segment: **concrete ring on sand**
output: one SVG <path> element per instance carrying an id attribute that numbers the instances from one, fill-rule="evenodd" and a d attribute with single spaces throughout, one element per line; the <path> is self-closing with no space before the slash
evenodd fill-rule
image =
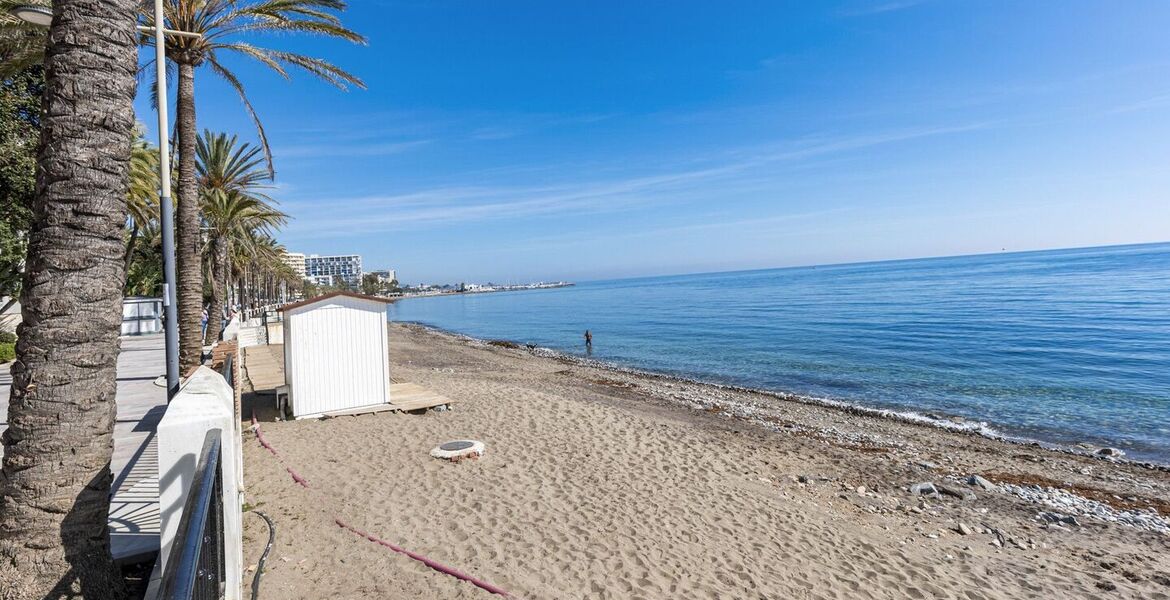
<path id="1" fill-rule="evenodd" d="M 454 440 L 443 443 L 430 451 L 431 457 L 448 460 L 459 460 L 467 458 L 477 458 L 483 455 L 485 450 L 485 446 L 482 442 L 473 440 Z"/>

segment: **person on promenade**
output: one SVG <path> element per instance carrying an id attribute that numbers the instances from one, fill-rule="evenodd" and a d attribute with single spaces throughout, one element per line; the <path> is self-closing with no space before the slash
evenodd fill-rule
<path id="1" fill-rule="evenodd" d="M 206 340 L 206 333 L 209 321 L 209 317 L 208 308 L 205 306 L 202 311 L 201 318 L 201 327 L 202 331 L 201 338 L 204 344 Z"/>

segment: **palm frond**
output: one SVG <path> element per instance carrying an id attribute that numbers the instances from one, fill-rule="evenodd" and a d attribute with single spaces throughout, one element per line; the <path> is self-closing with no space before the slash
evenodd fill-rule
<path id="1" fill-rule="evenodd" d="M 205 254 L 206 265 L 209 270 L 226 254 L 228 265 L 223 265 L 230 272 L 236 272 L 244 265 L 268 265 L 268 246 L 257 244 L 259 240 L 270 239 L 277 229 L 287 222 L 288 216 L 275 207 L 275 202 L 267 193 L 271 187 L 259 148 L 248 143 L 241 143 L 237 136 L 205 130 L 196 140 L 197 172 L 200 188 L 200 203 L 201 215 L 207 230 Z"/>
<path id="2" fill-rule="evenodd" d="M 347 83 L 363 89 L 367 88 L 363 81 L 355 76 L 324 60 L 294 53 L 272 50 L 265 51 L 269 57 L 275 60 L 294 65 L 343 90 L 348 90 Z"/>
<path id="3" fill-rule="evenodd" d="M 131 148 L 129 192 L 127 206 L 128 217 L 131 222 L 141 228 L 158 218 L 158 207 L 159 179 L 158 175 L 159 157 L 157 149 L 150 145 L 143 136 L 143 128 L 140 123 L 136 128 L 136 136 Z"/>
<path id="4" fill-rule="evenodd" d="M 271 153 L 271 149 L 262 123 L 256 111 L 247 97 L 246 91 L 241 81 L 229 70 L 223 67 L 216 59 L 212 58 L 208 63 L 212 70 L 229 84 L 237 93 L 247 112 L 254 122 L 267 163 L 268 178 L 275 178 L 275 171 Z"/>
<path id="5" fill-rule="evenodd" d="M 291 78 L 288 67 L 293 66 L 343 90 L 353 86 L 364 89 L 365 85 L 360 78 L 323 59 L 286 51 L 261 47 L 242 38 L 271 33 L 277 34 L 298 33 L 334 38 L 365 45 L 367 41 L 365 37 L 345 27 L 339 15 L 348 7 L 343 0 L 165 0 L 164 11 L 165 24 L 172 29 L 201 34 L 198 38 L 171 36 L 166 39 L 168 57 L 173 61 L 196 66 L 206 65 L 237 92 L 249 116 L 254 122 L 267 165 L 269 179 L 275 176 L 275 170 L 270 145 L 258 113 L 248 98 L 244 84 L 217 56 L 218 51 L 233 52 L 258 61 L 285 79 Z M 153 24 L 153 11 L 143 1 L 142 17 L 146 24 Z M 143 39 L 148 46 L 154 42 Z"/>

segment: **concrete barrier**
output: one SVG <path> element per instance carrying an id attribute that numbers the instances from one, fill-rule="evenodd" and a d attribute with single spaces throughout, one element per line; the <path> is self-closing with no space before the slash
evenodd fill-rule
<path id="1" fill-rule="evenodd" d="M 198 367 L 171 402 L 157 429 L 158 445 L 161 549 L 158 561 L 159 572 L 165 572 L 186 498 L 191 486 L 198 458 L 207 432 L 213 429 L 221 430 L 223 509 L 225 552 L 225 600 L 238 600 L 240 596 L 242 569 L 242 451 L 238 419 L 235 413 L 234 391 L 221 374 L 207 367 Z"/>
<path id="2" fill-rule="evenodd" d="M 266 330 L 266 337 L 267 343 L 283 343 L 283 321 L 271 321 L 265 324 Z"/>
<path id="3" fill-rule="evenodd" d="M 237 339 L 241 348 L 266 344 L 268 343 L 266 328 L 262 325 L 256 325 L 254 326 L 243 326 L 238 328 Z"/>

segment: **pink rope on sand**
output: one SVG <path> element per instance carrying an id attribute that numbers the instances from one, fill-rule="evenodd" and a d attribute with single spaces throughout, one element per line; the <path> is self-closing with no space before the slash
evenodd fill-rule
<path id="1" fill-rule="evenodd" d="M 290 467 L 286 467 L 286 471 L 291 475 L 294 481 L 303 487 L 309 489 L 310 487 L 308 482 Z"/>
<path id="2" fill-rule="evenodd" d="M 505 597 L 512 597 L 508 592 L 492 584 L 461 572 L 455 569 L 370 534 L 357 529 L 349 525 L 338 517 L 334 516 L 335 523 L 340 527 L 391 550 L 405 555 L 437 571 L 472 584 L 488 592 Z M 277 450 L 266 441 L 262 436 L 258 422 L 253 411 L 252 423 L 257 439 L 262 446 L 283 462 Z M 286 470 L 296 483 L 307 489 L 312 489 L 307 481 L 290 467 L 286 466 Z"/>
<path id="3" fill-rule="evenodd" d="M 263 447 L 279 458 L 280 456 L 276 449 L 265 440 L 262 434 L 253 410 L 252 419 L 252 425 L 258 440 Z"/>
<path id="4" fill-rule="evenodd" d="M 392 543 L 350 526 L 339 518 L 335 518 L 336 524 L 340 527 L 396 552 L 403 554 L 437 571 L 457 578 L 472 584 L 491 593 L 506 597 L 511 597 L 509 593 L 498 587 L 437 562 L 417 553 L 407 550 Z"/>

